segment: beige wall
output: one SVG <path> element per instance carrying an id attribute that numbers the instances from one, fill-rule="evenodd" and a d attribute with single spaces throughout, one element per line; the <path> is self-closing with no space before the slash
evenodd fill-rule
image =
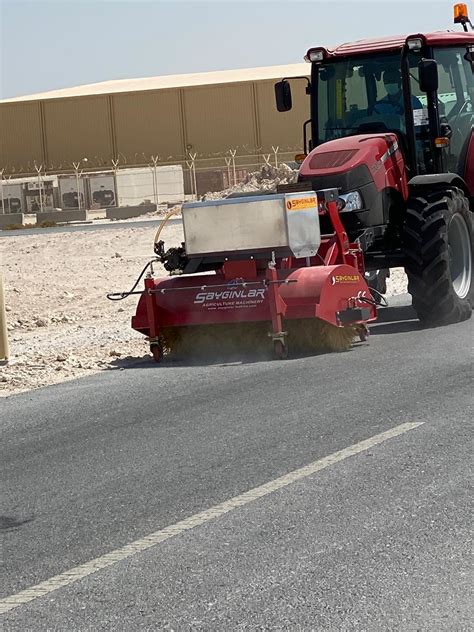
<path id="1" fill-rule="evenodd" d="M 303 82 L 293 82 L 293 110 L 287 113 L 277 113 L 275 105 L 273 80 L 182 88 L 122 94 L 45 100 L 41 102 L 0 104 L 0 167 L 13 164 L 24 168 L 29 162 L 33 170 L 33 160 L 47 164 L 50 171 L 71 169 L 72 162 L 88 157 L 90 167 L 110 166 L 110 159 L 119 155 L 120 164 L 146 164 L 151 155 L 159 155 L 162 162 L 180 161 L 185 159 L 187 151 L 198 154 L 197 159 L 208 159 L 201 164 L 225 166 L 224 158 L 230 148 L 237 148 L 237 163 L 244 164 L 252 154 L 270 153 L 272 145 L 278 145 L 281 152 L 295 153 L 302 150 L 302 124 L 309 116 L 309 101 L 305 93 Z M 42 127 L 41 107 L 44 113 Z"/>
<path id="2" fill-rule="evenodd" d="M 187 146 L 190 150 L 201 155 L 209 156 L 227 151 L 231 148 L 238 148 L 242 153 L 246 147 L 254 149 L 256 145 L 256 136 L 254 110 L 251 84 L 239 84 L 232 86 L 214 86 L 184 89 L 184 103 Z"/>
<path id="3" fill-rule="evenodd" d="M 139 162 L 144 162 L 143 152 L 148 158 L 152 155 L 159 155 L 164 162 L 170 159 L 184 160 L 184 141 L 182 129 L 179 90 L 165 90 L 142 93 L 121 94 L 112 96 L 117 153 L 129 157 L 130 161 Z"/>
<path id="4" fill-rule="evenodd" d="M 293 108 L 288 112 L 278 112 L 275 105 L 274 82 L 270 81 L 256 83 L 258 122 L 260 137 L 260 143 L 263 153 L 271 153 L 272 146 L 279 146 L 280 151 L 300 153 L 303 149 L 303 124 L 309 117 L 309 98 L 305 93 L 305 84 L 301 81 L 292 82 L 292 92 Z"/>
<path id="5" fill-rule="evenodd" d="M 72 99 L 44 100 L 44 112 L 46 147 L 48 163 L 53 169 L 59 165 L 66 166 L 85 157 L 91 160 L 96 157 L 108 160 L 113 156 L 112 140 L 108 100 L 107 95 L 98 97 L 84 97 Z"/>
<path id="6" fill-rule="evenodd" d="M 44 160 L 41 134 L 42 134 L 40 102 L 12 104 L 0 104 L 0 169 L 6 168 L 7 172 L 11 172 L 13 168 L 17 171 L 34 171 L 34 162 L 41 164 Z"/>

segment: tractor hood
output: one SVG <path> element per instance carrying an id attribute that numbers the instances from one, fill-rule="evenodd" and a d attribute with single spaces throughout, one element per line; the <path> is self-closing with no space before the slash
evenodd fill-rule
<path id="1" fill-rule="evenodd" d="M 342 175 L 357 169 L 358 175 L 358 186 L 363 186 L 377 179 L 378 174 L 385 163 L 398 149 L 398 140 L 396 135 L 392 133 L 379 133 L 377 134 L 365 134 L 345 137 L 327 142 L 314 149 L 305 159 L 300 168 L 300 179 L 316 178 Z"/>
<path id="2" fill-rule="evenodd" d="M 337 188 L 341 196 L 356 193 L 360 206 L 356 207 L 352 206 L 344 215 L 345 228 L 353 233 L 368 227 L 388 224 L 392 206 L 408 199 L 408 186 L 406 166 L 398 137 L 395 133 L 383 132 L 375 134 L 360 134 L 329 141 L 315 148 L 305 159 L 300 168 L 299 181 L 310 181 L 312 189 L 316 191 L 331 188 Z M 330 226 L 323 221 L 322 232 L 330 230 Z"/>

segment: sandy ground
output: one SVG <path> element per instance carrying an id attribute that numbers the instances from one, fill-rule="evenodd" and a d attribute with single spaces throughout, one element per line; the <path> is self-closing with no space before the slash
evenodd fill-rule
<path id="1" fill-rule="evenodd" d="M 130 328 L 130 320 L 137 302 L 137 296 L 118 302 L 107 301 L 106 292 L 129 290 L 143 267 L 153 256 L 154 229 L 131 226 L 114 230 L 35 235 L 1 238 L 2 267 L 5 277 L 5 295 L 11 359 L 9 365 L 0 367 L 0 395 L 4 396 L 93 373 L 103 369 L 118 369 L 149 353 L 145 338 Z M 182 229 L 180 225 L 165 227 L 162 236 L 168 245 L 178 245 L 182 240 Z M 163 268 L 157 263 L 155 267 L 156 272 Z"/>
<path id="2" fill-rule="evenodd" d="M 1 263 L 5 278 L 5 295 L 11 359 L 9 365 L 0 367 L 0 397 L 56 383 L 104 370 L 121 370 L 149 354 L 145 338 L 131 329 L 130 323 L 137 301 L 136 295 L 118 303 L 106 300 L 106 292 L 129 290 L 145 264 L 153 255 L 152 246 L 155 230 L 132 225 L 128 228 L 56 234 L 25 235 L 0 239 Z M 388 294 L 397 294 L 406 291 L 406 279 L 402 270 L 394 270 L 388 282 Z M 178 245 L 182 240 L 182 226 L 171 225 L 161 233 L 167 246 Z M 161 267 L 156 264 L 156 273 Z"/>

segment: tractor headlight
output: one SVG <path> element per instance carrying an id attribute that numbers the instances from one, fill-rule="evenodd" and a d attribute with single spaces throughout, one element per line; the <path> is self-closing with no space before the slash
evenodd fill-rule
<path id="1" fill-rule="evenodd" d="M 357 191 L 353 191 L 346 194 L 339 195 L 340 199 L 344 200 L 344 211 L 354 211 L 363 209 L 363 202 L 361 194 Z"/>

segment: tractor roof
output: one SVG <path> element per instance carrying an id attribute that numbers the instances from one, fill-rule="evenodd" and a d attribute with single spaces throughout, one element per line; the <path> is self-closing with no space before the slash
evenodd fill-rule
<path id="1" fill-rule="evenodd" d="M 426 34 L 414 34 L 406 36 L 390 36 L 381 38 L 362 40 L 350 43 L 342 44 L 333 49 L 329 48 L 325 49 L 327 58 L 336 57 L 345 57 L 355 55 L 368 54 L 386 51 L 401 50 L 405 44 L 407 39 L 420 37 L 424 39 L 427 45 L 436 46 L 442 46 L 474 44 L 474 33 L 470 33 L 449 31 L 440 31 Z"/>

